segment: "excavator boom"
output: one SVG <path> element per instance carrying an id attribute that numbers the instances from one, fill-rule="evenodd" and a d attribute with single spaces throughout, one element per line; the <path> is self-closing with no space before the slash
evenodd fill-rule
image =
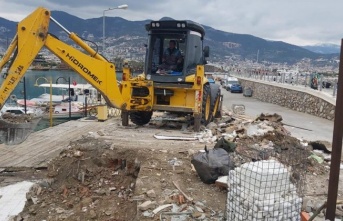
<path id="1" fill-rule="evenodd" d="M 0 69 L 10 60 L 10 56 L 13 55 L 13 57 L 6 77 L 0 88 L 0 110 L 10 95 L 22 78 L 43 46 L 44 46 L 66 63 L 102 94 L 108 105 L 117 108 L 125 108 L 124 102 L 121 95 L 120 89 L 117 83 L 115 65 L 109 62 L 84 42 L 74 33 L 68 31 L 50 16 L 50 11 L 44 8 L 37 8 L 34 12 L 19 23 L 17 29 L 17 33 L 0 64 Z M 73 41 L 87 52 L 87 54 L 73 47 L 54 37 L 48 32 L 50 19 L 62 27 Z"/>
<path id="2" fill-rule="evenodd" d="M 35 58 L 43 47 L 45 47 L 71 67 L 74 71 L 78 73 L 88 82 L 101 93 L 109 106 L 123 109 L 127 108 L 121 94 L 120 87 L 117 82 L 115 69 L 115 65 L 107 61 L 103 56 L 99 54 L 74 33 L 70 32 L 62 26 L 55 20 L 51 16 L 50 11 L 44 8 L 40 7 L 31 14 L 18 23 L 17 32 L 5 54 L 0 62 L 0 72 L 6 64 L 10 62 L 9 67 L 4 80 L 0 87 L 0 111 L 15 88 L 23 77 Z M 16 144 L 25 139 L 33 130 L 26 126 L 22 126 L 4 121 L 0 119 L 0 141 L 9 144 Z M 49 24 L 51 20 L 63 29 L 74 42 L 86 52 L 83 52 L 69 45 L 58 39 L 49 33 Z M 14 132 L 13 134 L 21 134 L 18 136 L 9 135 L 9 131 Z M 30 124 L 32 128 L 36 124 Z"/>

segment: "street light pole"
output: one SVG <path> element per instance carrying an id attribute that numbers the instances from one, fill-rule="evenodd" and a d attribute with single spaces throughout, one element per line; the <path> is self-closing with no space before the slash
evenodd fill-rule
<path id="1" fill-rule="evenodd" d="M 52 77 L 50 77 L 50 106 L 49 111 L 50 123 L 50 127 L 54 126 L 53 125 L 52 120 L 52 110 L 53 112 L 52 103 Z"/>
<path id="2" fill-rule="evenodd" d="M 125 5 L 121 5 L 117 7 L 110 8 L 103 10 L 103 39 L 102 52 L 104 55 L 105 47 L 105 12 L 108 11 L 118 9 L 127 9 L 128 7 L 128 5 L 124 4 Z"/>

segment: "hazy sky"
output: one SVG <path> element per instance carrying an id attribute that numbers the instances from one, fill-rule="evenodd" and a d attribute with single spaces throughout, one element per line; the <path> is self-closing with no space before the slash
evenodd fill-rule
<path id="1" fill-rule="evenodd" d="M 329 43 L 340 44 L 343 33 L 343 0 L 337 0 L 230 0 L 121 0 L 25 0 L 0 0 L 0 16 L 9 20 L 15 21 L 19 21 L 39 6 L 47 7 L 50 10 L 60 10 L 84 19 L 91 18 L 102 17 L 104 8 L 105 9 L 123 4 L 129 4 L 128 10 L 114 10 L 106 12 L 106 16 L 114 17 L 117 16 L 130 20 L 160 19 L 162 17 L 171 17 L 175 19 L 189 19 L 220 30 L 236 33 L 249 34 L 266 39 L 273 40 L 279 40 L 298 45 L 306 45 L 320 43 Z"/>

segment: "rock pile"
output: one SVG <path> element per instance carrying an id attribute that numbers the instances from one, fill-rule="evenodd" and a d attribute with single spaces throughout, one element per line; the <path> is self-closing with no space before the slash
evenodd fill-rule
<path id="1" fill-rule="evenodd" d="M 263 161 L 251 162 L 243 164 L 243 165 L 229 172 L 228 181 L 230 185 L 228 195 L 227 216 L 228 220 L 236 221 L 251 220 L 299 220 L 302 200 L 297 194 L 295 186 L 290 181 L 290 173 L 282 164 L 274 160 L 265 160 Z"/>

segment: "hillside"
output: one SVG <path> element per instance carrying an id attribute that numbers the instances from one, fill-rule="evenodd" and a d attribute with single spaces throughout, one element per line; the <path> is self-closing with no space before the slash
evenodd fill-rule
<path id="1" fill-rule="evenodd" d="M 312 51 L 316 53 L 325 54 L 335 54 L 340 53 L 340 45 L 332 44 L 315 44 L 317 45 L 313 45 L 301 46 L 304 48 L 308 50 Z"/>
<path id="2" fill-rule="evenodd" d="M 263 61 L 281 63 L 295 63 L 305 58 L 313 60 L 319 59 L 329 60 L 338 57 L 338 54 L 322 54 L 311 51 L 304 48 L 279 41 L 270 41 L 247 34 L 238 34 L 217 30 L 211 27 L 204 25 L 206 32 L 205 41 L 205 45 L 209 45 L 211 49 L 211 61 L 222 61 L 228 58 L 238 60 L 255 60 Z M 142 51 L 143 44 L 147 42 L 147 35 L 144 26 L 150 20 L 138 21 L 129 21 L 119 17 L 106 17 L 106 46 L 111 48 L 114 51 L 121 47 L 125 50 L 138 48 L 132 51 L 133 56 L 139 57 L 145 55 Z M 52 11 L 52 16 L 69 30 L 74 32 L 85 39 L 96 42 L 99 47 L 102 45 L 102 32 L 103 22 L 102 17 L 98 18 L 82 19 L 62 11 Z M 6 48 L 15 31 L 16 23 L 2 18 L 0 18 L 0 46 Z M 67 40 L 66 34 L 52 22 L 49 31 L 62 40 Z"/>

